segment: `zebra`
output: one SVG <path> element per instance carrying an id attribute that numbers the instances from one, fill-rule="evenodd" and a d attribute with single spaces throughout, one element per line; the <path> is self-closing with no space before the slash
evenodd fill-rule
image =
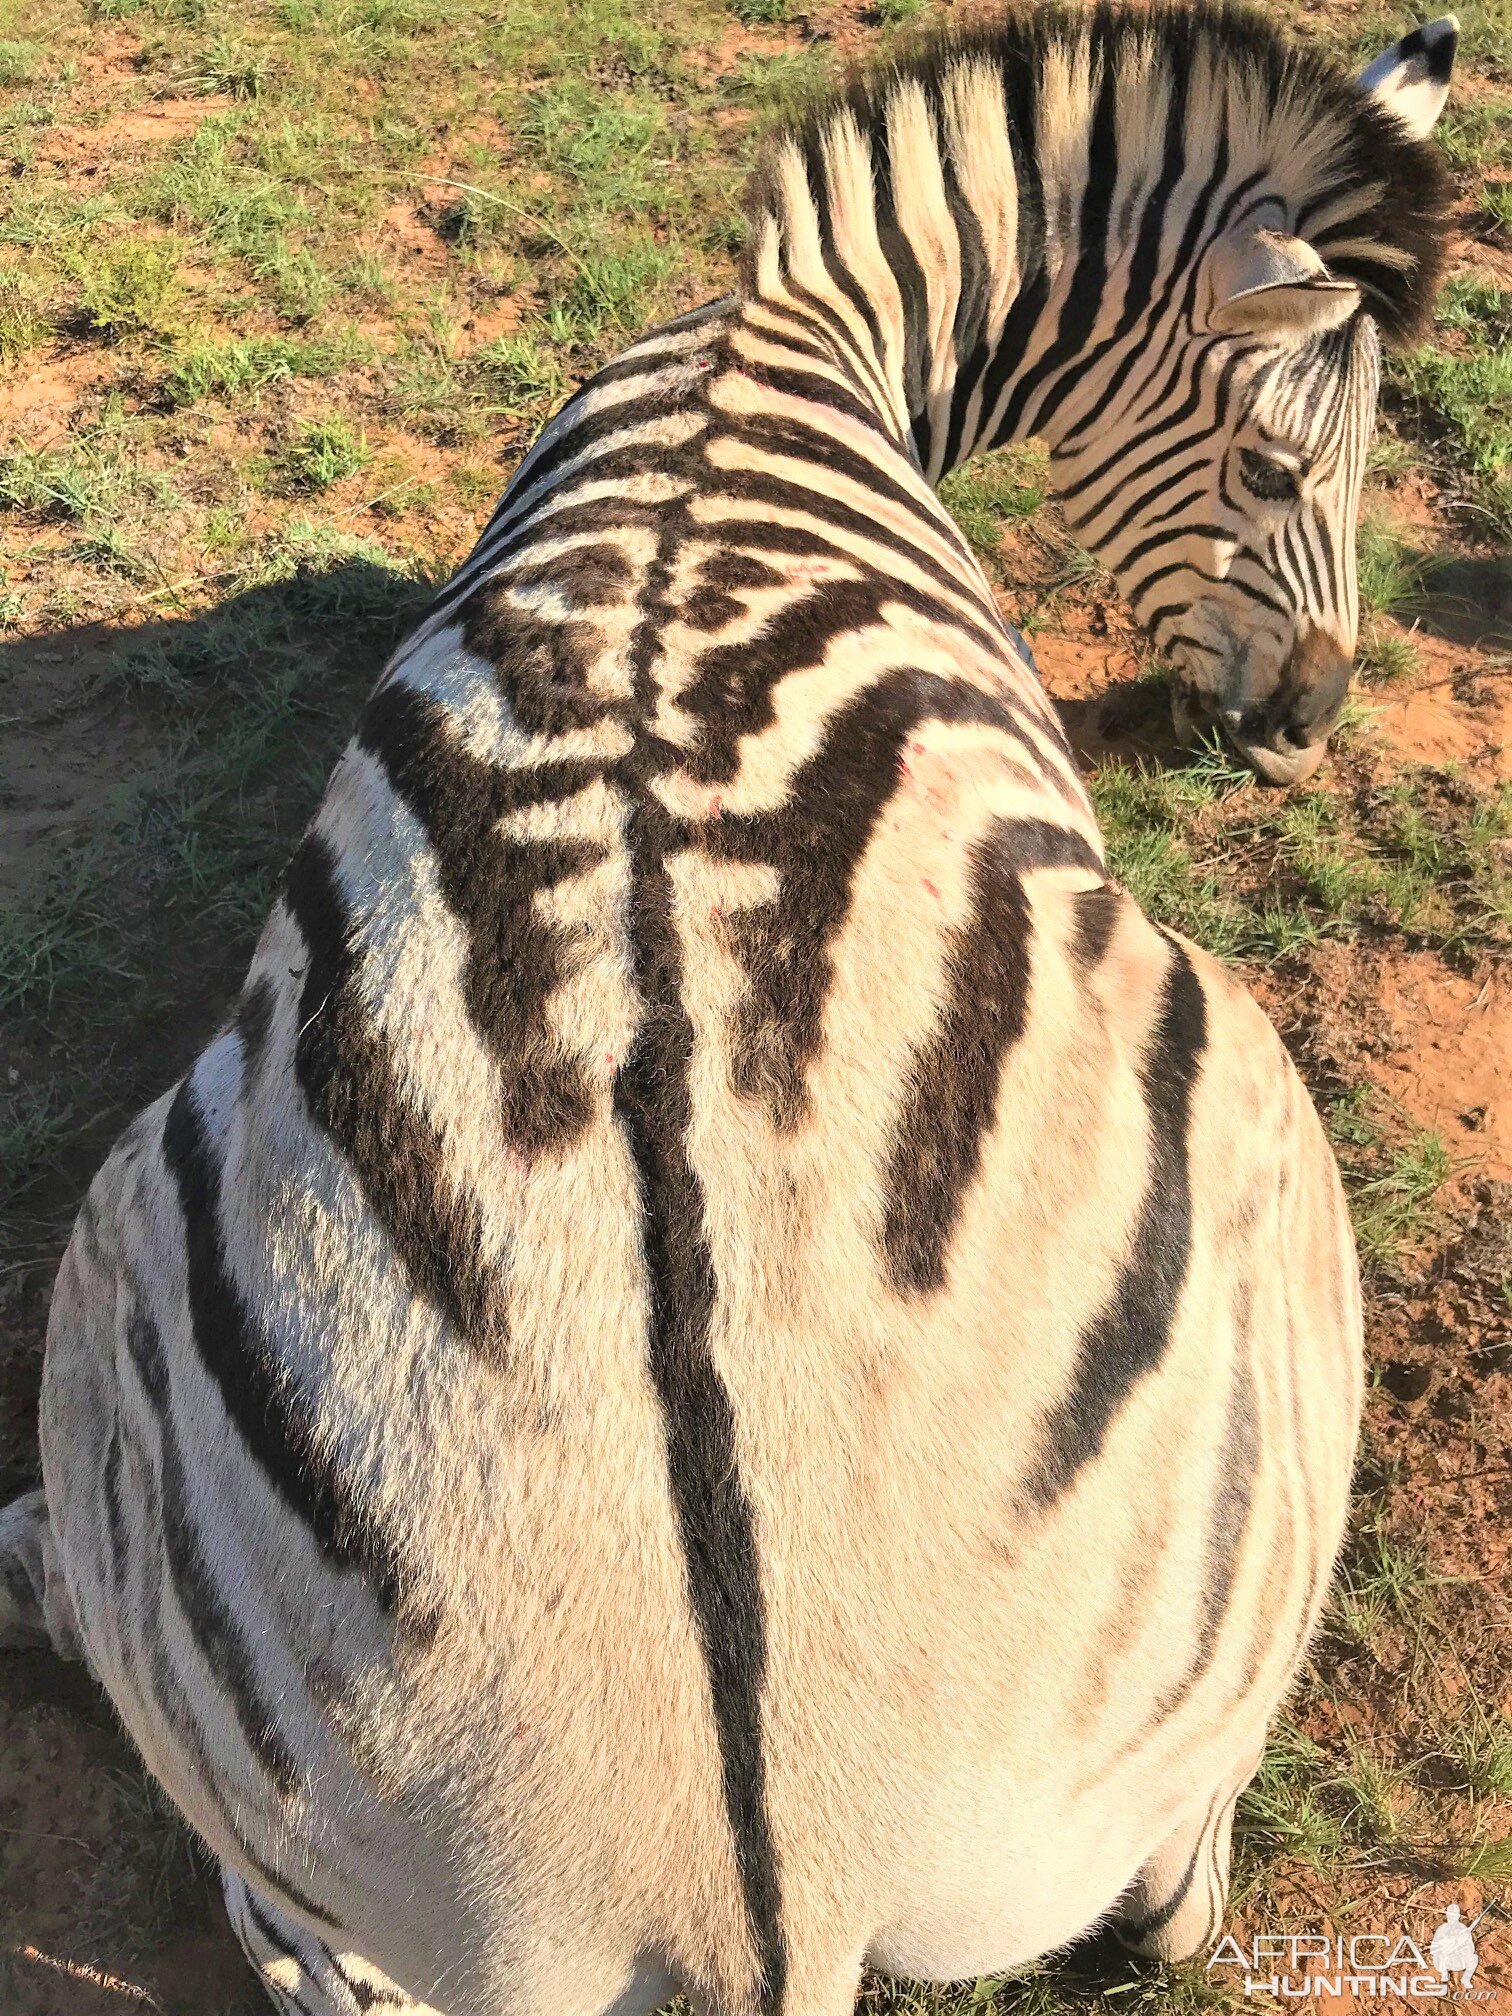
<path id="1" fill-rule="evenodd" d="M 232 1924 L 280 2010 L 637 2016 L 679 1990 L 712 2016 L 841 2016 L 864 1968 L 941 1980 L 1021 1967 L 1101 1924 L 1156 1959 L 1198 1953 L 1222 1923 L 1234 1809 L 1319 1616 L 1345 1520 L 1362 1387 L 1362 1303 L 1348 1215 L 1322 1125 L 1268 1021 L 1221 964 L 1147 918 L 1109 875 L 1092 807 L 1034 667 L 934 490 L 970 454 L 1038 433 L 1074 531 L 1108 565 L 1199 712 L 1278 782 L 1306 774 L 1339 707 L 1354 630 L 1351 537 L 1383 337 L 1405 339 L 1429 312 L 1448 187 L 1429 133 L 1447 95 L 1455 23 L 1416 28 L 1353 80 L 1248 11 L 1173 4 L 1154 11 L 1032 9 L 921 45 L 781 132 L 753 186 L 738 290 L 636 342 L 568 402 L 525 457 L 471 557 L 386 667 L 284 880 L 231 1018 L 179 1083 L 131 1123 L 87 1194 L 53 1293 L 41 1411 L 43 1482 L 0 1521 L 2 1635 L 83 1653 L 152 1771 L 221 1863 Z"/>

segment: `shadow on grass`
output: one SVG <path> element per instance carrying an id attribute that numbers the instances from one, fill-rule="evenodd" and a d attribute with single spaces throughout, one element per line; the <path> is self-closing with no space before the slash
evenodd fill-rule
<path id="1" fill-rule="evenodd" d="M 1170 687 L 1167 679 L 1143 676 L 1111 680 L 1102 690 L 1082 697 L 1054 699 L 1055 708 L 1082 773 L 1111 761 L 1121 761 L 1137 768 L 1178 769 L 1193 761 L 1193 754 L 1176 740 L 1172 722 Z"/>
<path id="2" fill-rule="evenodd" d="M 1495 651 L 1512 650 L 1512 556 L 1425 556 L 1421 562 L 1421 594 L 1411 604 L 1411 613 L 1425 632 L 1455 644 Z"/>
<path id="3" fill-rule="evenodd" d="M 0 1109 L 0 1488 L 24 1483 L 36 1458 L 28 1439 L 49 1286 L 67 1229 L 88 1182 L 127 1119 L 174 1081 L 224 1016 L 298 838 L 385 658 L 427 604 L 433 587 L 383 565 L 376 551 L 317 545 L 276 555 L 273 572 L 198 615 L 115 630 L 96 624 L 0 642 Z"/>
<path id="4" fill-rule="evenodd" d="M 198 615 L 115 630 L 101 623 L 0 641 L 0 1254 L 0 1503 L 36 1478 L 35 1403 L 50 1285 L 72 1215 L 94 1171 L 127 1119 L 174 1080 L 226 1012 L 289 855 L 384 660 L 424 607 L 432 589 L 365 554 L 329 548 L 284 555 L 276 577 L 253 582 Z M 34 1841 L 0 1840 L 0 1924 L 10 1942 L 32 1942 L 39 1957 L 26 1964 L 12 1954 L 0 2001 L 19 2012 L 117 2006 L 121 1997 L 56 1964 L 143 1973 L 169 2014 L 263 2007 L 223 1917 L 213 1870 L 148 1784 L 104 1697 L 82 1668 L 39 1653 L 0 1658 L 0 1745 L 47 1831 Z"/>

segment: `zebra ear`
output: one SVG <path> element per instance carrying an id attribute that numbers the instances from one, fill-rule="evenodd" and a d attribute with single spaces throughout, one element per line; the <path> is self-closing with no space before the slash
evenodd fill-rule
<path id="1" fill-rule="evenodd" d="M 1261 230 L 1219 241 L 1211 256 L 1212 300 L 1207 323 L 1218 334 L 1302 340 L 1345 322 L 1358 308 L 1361 296 L 1355 284 L 1331 277 L 1315 249 L 1300 238 L 1273 231 Z"/>
<path id="2" fill-rule="evenodd" d="M 1460 27 L 1455 15 L 1446 15 L 1409 33 L 1378 56 L 1360 74 L 1358 83 L 1404 126 L 1412 139 L 1424 140 L 1432 130 L 1445 106 Z"/>

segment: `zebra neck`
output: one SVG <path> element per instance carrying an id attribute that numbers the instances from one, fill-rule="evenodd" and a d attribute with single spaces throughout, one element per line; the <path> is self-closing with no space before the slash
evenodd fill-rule
<path id="1" fill-rule="evenodd" d="M 977 452 L 1039 434 L 1054 448 L 1062 432 L 1084 430 L 1118 366 L 1156 309 L 1151 283 L 1163 232 L 1181 236 L 1179 112 L 1162 117 L 1150 142 L 1120 161 L 1117 136 L 1128 116 L 1111 82 L 1061 91 L 1052 117 L 1044 78 L 1019 106 L 1015 78 L 980 63 L 947 68 L 930 92 L 905 77 L 863 112 L 848 106 L 781 144 L 771 162 L 754 218 L 746 312 L 798 324 L 932 483 Z"/>

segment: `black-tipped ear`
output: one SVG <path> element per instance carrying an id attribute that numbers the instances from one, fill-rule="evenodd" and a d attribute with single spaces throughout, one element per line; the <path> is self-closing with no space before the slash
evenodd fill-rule
<path id="1" fill-rule="evenodd" d="M 1411 31 L 1370 63 L 1357 80 L 1417 140 L 1430 135 L 1446 103 L 1460 28 L 1456 16 L 1448 15 Z"/>

